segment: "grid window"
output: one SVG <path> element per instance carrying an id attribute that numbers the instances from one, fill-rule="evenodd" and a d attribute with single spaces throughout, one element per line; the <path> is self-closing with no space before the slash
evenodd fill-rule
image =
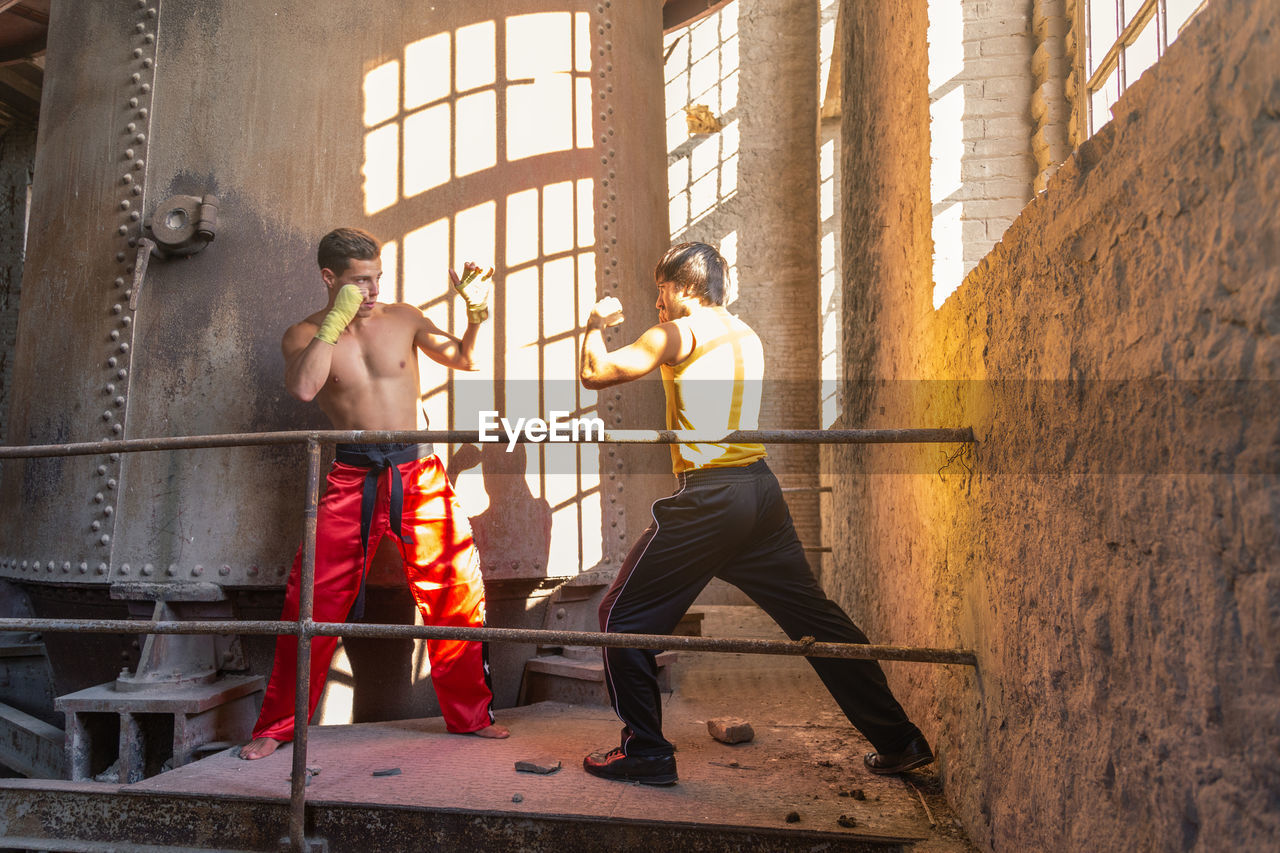
<path id="1" fill-rule="evenodd" d="M 1110 110 L 1122 93 L 1162 56 L 1189 20 L 1207 0 L 1085 0 L 1084 22 L 1086 29 L 1085 49 L 1087 128 L 1089 136 L 1111 118 Z"/>
<path id="2" fill-rule="evenodd" d="M 591 25 L 587 12 L 538 12 L 476 22 L 405 44 L 402 53 L 368 70 L 363 78 L 364 203 L 371 227 L 383 237 L 383 291 L 390 301 L 415 303 L 436 325 L 461 337 L 467 324 L 460 302 L 444 280 L 444 268 L 476 260 L 497 270 L 490 299 L 491 321 L 481 330 L 475 351 L 481 363 L 491 365 L 493 377 L 461 376 L 423 355 L 419 359 L 421 428 L 476 429 L 479 412 L 493 411 L 512 420 L 531 416 L 590 419 L 598 414 L 597 395 L 574 380 L 583 331 L 578 322 L 594 305 L 596 290 L 595 183 L 578 160 L 557 155 L 591 149 Z M 454 487 L 469 513 L 486 560 L 486 578 L 570 576 L 602 560 L 602 501 L 597 447 L 575 444 L 519 445 L 513 453 L 502 443 L 451 447 L 448 456 Z M 496 169 L 496 176 L 474 181 L 472 177 Z"/>

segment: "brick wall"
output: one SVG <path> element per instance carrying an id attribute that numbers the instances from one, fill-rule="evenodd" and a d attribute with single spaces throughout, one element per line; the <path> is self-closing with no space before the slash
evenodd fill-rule
<path id="1" fill-rule="evenodd" d="M 931 137 L 935 304 L 940 304 L 997 241 L 1028 200 L 1036 172 L 1031 143 L 1033 131 L 1031 109 L 1033 82 L 1030 71 L 1034 45 L 1029 3 L 1022 0 L 929 0 L 927 7 Z"/>
<path id="2" fill-rule="evenodd" d="M 979 439 L 974 448 L 909 448 L 831 449 L 822 455 L 833 508 L 824 520 L 838 566 L 860 566 L 828 575 L 827 584 L 876 642 L 974 648 L 979 669 L 905 664 L 888 666 L 892 686 L 938 748 L 946 792 L 974 842 L 988 850 L 1273 849 L 1280 845 L 1280 717 L 1280 439 L 1274 427 L 1280 396 L 1280 94 L 1274 57 L 1280 52 L 1280 8 L 1267 3 L 1211 3 L 1115 107 L 1115 119 L 1069 157 L 942 309 L 932 312 L 925 0 L 849 1 L 844 76 L 845 355 L 850 384 L 847 426 L 972 425 Z"/>

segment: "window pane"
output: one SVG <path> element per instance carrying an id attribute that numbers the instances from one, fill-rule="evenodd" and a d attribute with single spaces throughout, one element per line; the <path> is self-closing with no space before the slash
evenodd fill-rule
<path id="1" fill-rule="evenodd" d="M 1119 92 L 1118 70 L 1111 73 L 1099 89 L 1091 94 L 1091 131 L 1095 132 L 1111 119 L 1110 108 L 1118 100 Z"/>
<path id="2" fill-rule="evenodd" d="M 1204 0 L 1166 0 L 1167 14 L 1167 37 L 1169 44 L 1175 40 L 1184 26 L 1202 4 Z"/>
<path id="3" fill-rule="evenodd" d="M 1126 70 L 1126 86 L 1132 86 L 1145 70 L 1155 63 L 1159 57 L 1158 32 L 1155 19 L 1153 16 L 1131 44 L 1125 48 Z"/>
<path id="4" fill-rule="evenodd" d="M 1144 4 L 1144 0 L 1121 0 L 1121 4 L 1123 25 L 1126 26 L 1132 21 Z"/>
<path id="5" fill-rule="evenodd" d="M 1089 69 L 1091 75 L 1096 70 L 1107 52 L 1118 37 L 1116 0 L 1088 0 L 1089 20 Z"/>

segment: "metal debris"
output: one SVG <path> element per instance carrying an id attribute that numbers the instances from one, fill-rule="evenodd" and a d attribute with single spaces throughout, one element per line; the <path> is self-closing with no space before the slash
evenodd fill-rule
<path id="1" fill-rule="evenodd" d="M 541 760 L 524 759 L 515 762 L 515 771 L 520 772 L 547 775 L 552 774 L 560 770 L 562 766 L 562 762 L 558 759 L 553 762 L 545 759 Z"/>
<path id="2" fill-rule="evenodd" d="M 393 768 L 374 770 L 371 774 L 372 777 L 384 777 L 401 775 L 401 768 L 397 767 Z"/>
<path id="3" fill-rule="evenodd" d="M 913 783 L 906 779 L 908 784 L 916 793 L 928 819 L 930 828 L 936 827 L 937 823 L 920 789 Z"/>
<path id="4" fill-rule="evenodd" d="M 304 787 L 310 785 L 312 778 L 321 772 L 319 768 L 307 767 L 305 768 Z"/>

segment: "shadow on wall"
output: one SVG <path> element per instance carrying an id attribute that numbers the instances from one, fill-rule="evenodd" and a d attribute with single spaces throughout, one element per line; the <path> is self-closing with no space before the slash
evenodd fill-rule
<path id="1" fill-rule="evenodd" d="M 561 410 L 571 417 L 592 417 L 597 396 L 574 382 L 580 333 L 578 323 L 596 299 L 595 180 L 578 176 L 587 173 L 592 148 L 590 15 L 584 12 L 546 11 L 471 22 L 405 43 L 399 55 L 373 66 L 364 74 L 364 206 L 371 227 L 384 241 L 385 292 L 417 305 L 439 326 L 461 334 L 466 320 L 444 278 L 444 259 L 459 269 L 467 259 L 495 266 L 490 322 L 482 331 L 478 347 L 482 361 L 492 365 L 494 379 L 459 378 L 427 359 L 420 359 L 422 427 L 476 429 L 480 410 L 517 418 Z M 494 448 L 456 447 L 448 464 L 464 507 L 474 515 L 487 577 L 571 576 L 600 562 L 601 504 L 596 448 L 542 445 L 499 459 Z M 465 475 L 479 467 L 483 477 Z"/>

